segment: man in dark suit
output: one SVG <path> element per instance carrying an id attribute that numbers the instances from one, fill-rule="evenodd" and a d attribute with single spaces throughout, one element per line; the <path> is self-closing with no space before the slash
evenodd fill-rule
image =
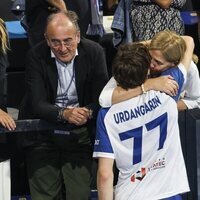
<path id="1" fill-rule="evenodd" d="M 107 71 L 104 53 L 103 49 L 97 43 L 85 39 L 81 39 L 79 28 L 77 21 L 77 16 L 73 11 L 61 12 L 50 15 L 47 20 L 47 25 L 45 33 L 46 40 L 40 43 L 31 49 L 27 56 L 27 65 L 26 82 L 27 92 L 19 115 L 24 118 L 40 118 L 55 123 L 65 123 L 74 127 L 70 131 L 56 130 L 43 134 L 32 134 L 32 139 L 26 140 L 26 157 L 29 182 L 32 200 L 47 200 L 60 199 L 62 184 L 64 181 L 66 198 L 71 200 L 88 199 L 90 195 L 91 174 L 92 160 L 92 141 L 96 120 L 96 115 L 99 109 L 98 98 L 101 91 L 108 79 Z"/>

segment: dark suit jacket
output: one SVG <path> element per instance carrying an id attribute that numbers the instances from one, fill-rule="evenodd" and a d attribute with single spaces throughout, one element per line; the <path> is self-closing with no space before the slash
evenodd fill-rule
<path id="1" fill-rule="evenodd" d="M 19 116 L 22 118 L 38 118 L 53 122 L 57 122 L 57 119 L 60 108 L 55 106 L 55 102 L 57 93 L 58 78 L 58 74 L 57 69 L 55 62 L 55 58 L 51 57 L 50 49 L 47 45 L 45 40 L 34 47 L 29 51 L 27 56 L 26 77 L 26 95 L 22 103 Z M 103 49 L 100 45 L 92 41 L 86 39 L 82 39 L 78 47 L 78 54 L 75 58 L 75 79 L 78 98 L 79 103 L 80 107 L 86 107 L 93 110 L 94 117 L 92 122 L 96 122 L 96 116 L 99 108 L 98 99 L 100 93 L 104 86 L 108 80 L 107 70 L 105 58 Z"/>

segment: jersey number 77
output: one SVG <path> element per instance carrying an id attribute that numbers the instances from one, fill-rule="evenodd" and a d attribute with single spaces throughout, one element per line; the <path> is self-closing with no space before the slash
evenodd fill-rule
<path id="1" fill-rule="evenodd" d="M 159 150 L 163 148 L 167 135 L 167 127 L 168 121 L 167 114 L 165 111 L 165 113 L 161 115 L 155 119 L 147 123 L 142 126 L 123 132 L 119 134 L 120 140 L 122 141 L 133 138 L 133 147 L 134 145 L 133 152 L 133 165 L 138 163 L 141 162 L 142 154 L 142 143 L 143 131 L 144 125 L 148 131 L 152 130 L 157 127 L 159 126 L 160 130 L 159 138 L 159 145 L 157 150 Z M 152 131 L 151 133 L 153 133 Z"/>

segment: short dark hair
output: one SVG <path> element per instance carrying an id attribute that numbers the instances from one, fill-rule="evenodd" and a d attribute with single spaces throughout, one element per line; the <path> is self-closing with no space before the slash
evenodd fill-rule
<path id="1" fill-rule="evenodd" d="M 151 57 L 150 55 L 147 47 L 141 43 L 131 43 L 129 44 L 121 45 L 118 49 L 118 50 L 113 62 L 112 69 L 113 75 L 119 86 L 120 86 L 124 89 L 134 88 L 141 85 L 143 83 L 144 83 L 147 77 L 149 66 L 150 68 Z"/>

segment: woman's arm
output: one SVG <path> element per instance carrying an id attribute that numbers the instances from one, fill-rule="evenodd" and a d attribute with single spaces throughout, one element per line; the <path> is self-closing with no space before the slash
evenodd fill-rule
<path id="1" fill-rule="evenodd" d="M 181 111 L 189 109 L 200 108 L 200 98 L 194 99 L 189 98 L 185 97 L 182 99 L 181 99 L 177 102 L 178 110 Z"/>
<path id="2" fill-rule="evenodd" d="M 181 94 L 182 98 L 178 101 L 178 109 L 181 110 L 191 109 L 196 108 L 200 108 L 200 83 L 199 72 L 197 67 L 195 63 L 192 61 L 189 68 L 187 75 L 186 83 L 185 84 L 183 90 L 184 91 L 182 95 Z"/>
<path id="3" fill-rule="evenodd" d="M 16 125 L 12 117 L 8 114 L 2 110 L 0 108 L 0 124 L 4 127 L 11 131 L 12 129 L 13 131 L 16 127 Z"/>
<path id="4" fill-rule="evenodd" d="M 184 56 L 181 61 L 181 62 L 184 66 L 187 71 L 188 71 L 189 68 L 193 57 L 194 45 L 194 41 L 192 37 L 188 36 L 181 36 L 184 40 L 186 44 L 186 50 L 184 54 Z"/>

